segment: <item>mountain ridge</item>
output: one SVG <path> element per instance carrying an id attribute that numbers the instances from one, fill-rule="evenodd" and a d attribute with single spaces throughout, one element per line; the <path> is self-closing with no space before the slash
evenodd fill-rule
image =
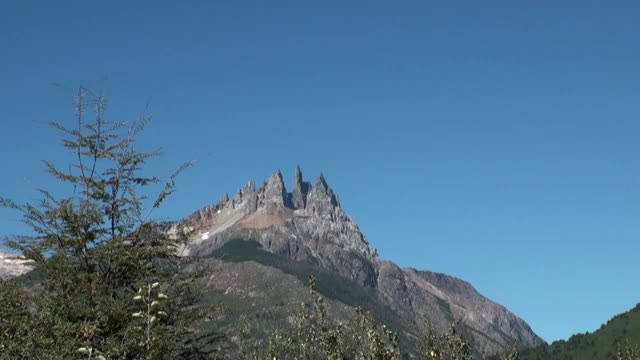
<path id="1" fill-rule="evenodd" d="M 254 240 L 266 251 L 295 261 L 317 265 L 374 292 L 376 298 L 390 308 L 415 336 L 424 331 L 427 317 L 438 330 L 443 331 L 452 320 L 459 319 L 462 325 L 468 328 L 468 335 L 476 354 L 489 355 L 509 349 L 515 344 L 526 348 L 544 343 L 525 322 L 503 306 L 483 296 L 468 282 L 443 274 L 400 267 L 391 261 L 382 259 L 360 230 L 357 224 L 342 208 L 337 194 L 331 187 L 322 173 L 314 184 L 304 181 L 300 167 L 296 166 L 292 192 L 288 192 L 281 172 L 277 171 L 266 180 L 260 188 L 256 188 L 254 181 L 250 181 L 231 198 L 227 194 L 215 204 L 203 207 L 186 218 L 198 228 L 198 233 L 186 250 L 186 254 L 207 256 L 234 239 Z"/>

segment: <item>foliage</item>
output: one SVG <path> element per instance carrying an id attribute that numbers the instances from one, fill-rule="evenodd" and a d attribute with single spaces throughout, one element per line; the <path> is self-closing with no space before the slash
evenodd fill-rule
<path id="1" fill-rule="evenodd" d="M 33 332 L 32 325 L 34 321 L 34 317 L 31 311 L 32 301 L 31 295 L 19 284 L 15 281 L 11 280 L 4 280 L 0 279 L 0 299 L 3 303 L 0 307 L 0 353 L 2 358 L 12 358 L 16 359 L 27 358 L 29 354 L 29 349 L 33 347 L 36 341 L 39 337 Z"/>
<path id="2" fill-rule="evenodd" d="M 93 359 L 96 360 L 106 360 L 106 359 L 100 351 L 96 349 L 89 347 L 82 347 L 77 350 L 78 354 L 86 355 L 86 359 L 89 360 Z"/>
<path id="3" fill-rule="evenodd" d="M 521 358 L 526 360 L 543 359 L 575 359 L 586 360 L 619 359 L 621 355 L 625 359 L 638 359 L 634 357 L 633 346 L 627 344 L 640 344 L 640 303 L 632 309 L 612 318 L 604 324 L 596 332 L 574 335 L 567 340 L 556 341 L 551 344 L 542 346 L 532 349 L 521 350 Z"/>
<path id="4" fill-rule="evenodd" d="M 421 358 L 427 360 L 470 360 L 472 357 L 469 345 L 462 337 L 457 334 L 456 329 L 458 323 L 454 322 L 446 333 L 436 336 L 434 333 L 431 323 L 428 324 L 426 332 L 424 336 L 420 353 Z"/>
<path id="5" fill-rule="evenodd" d="M 301 311 L 296 316 L 290 329 L 279 328 L 265 342 L 257 341 L 252 349 L 248 349 L 245 343 L 241 343 L 241 350 L 237 358 L 257 360 L 284 360 L 293 359 L 297 360 L 322 359 L 349 360 L 396 360 L 409 357 L 409 353 L 401 354 L 398 334 L 373 320 L 370 315 L 357 306 L 355 316 L 347 323 L 332 323 L 328 320 L 324 300 L 316 291 L 316 279 L 312 276 L 309 280 L 312 304 L 303 303 Z M 422 339 L 422 345 L 418 354 L 411 358 L 426 360 L 471 360 L 473 357 L 468 342 L 456 331 L 457 323 L 453 323 L 447 332 L 437 335 L 430 324 Z M 518 351 L 514 348 L 511 352 L 499 358 L 502 360 L 519 360 Z M 242 327 L 243 336 L 247 334 L 247 326 Z M 241 336 L 241 340 L 246 341 L 247 337 Z"/>
<path id="6" fill-rule="evenodd" d="M 157 282 L 144 286 L 138 289 L 138 294 L 133 297 L 133 300 L 141 304 L 137 311 L 130 315 L 140 323 L 132 329 L 138 332 L 137 338 L 142 337 L 142 341 L 137 342 L 139 347 L 138 351 L 150 359 L 159 358 L 163 354 L 169 350 L 166 345 L 171 343 L 171 338 L 166 338 L 167 330 L 163 323 L 169 316 L 166 310 L 167 295 L 159 291 L 159 283 Z"/>
<path id="7" fill-rule="evenodd" d="M 51 126 L 66 134 L 62 144 L 73 154 L 74 162 L 67 170 L 45 161 L 48 172 L 56 179 L 70 186 L 73 192 L 65 197 L 57 197 L 48 190 L 38 190 L 43 197 L 37 204 L 19 204 L 7 198 L 0 198 L 0 205 L 20 211 L 32 234 L 11 239 L 5 243 L 34 262 L 36 286 L 29 292 L 16 283 L 7 281 L 0 283 L 0 302 L 11 304 L 2 318 L 2 345 L 1 359 L 15 358 L 66 359 L 96 357 L 98 348 L 107 359 L 161 358 L 180 348 L 177 340 L 186 333 L 187 313 L 180 309 L 188 291 L 177 274 L 181 265 L 176 253 L 177 242 L 188 237 L 189 226 L 181 226 L 170 236 L 164 225 L 150 219 L 150 215 L 174 190 L 176 176 L 188 167 L 189 162 L 182 166 L 170 177 L 145 211 L 147 197 L 140 191 L 161 181 L 158 177 L 143 175 L 144 164 L 159 155 L 159 151 L 141 152 L 134 148 L 135 139 L 152 118 L 144 117 L 132 123 L 112 122 L 105 119 L 106 97 L 94 95 L 80 87 L 76 100 L 76 127 L 70 128 L 53 121 Z M 175 315 L 164 324 L 166 331 L 162 341 L 151 343 L 135 330 L 136 324 L 129 315 L 137 305 L 133 299 L 137 289 L 156 280 L 163 282 L 176 301 L 165 305 Z M 92 108 L 95 117 L 90 122 L 86 120 Z M 145 343 L 145 351 L 140 351 L 139 342 Z"/>
<path id="8" fill-rule="evenodd" d="M 640 347 L 637 345 L 630 345 L 628 341 L 629 340 L 625 340 L 623 347 L 621 343 L 618 343 L 618 346 L 616 354 L 616 360 L 640 360 Z"/>
<path id="9" fill-rule="evenodd" d="M 511 352 L 503 354 L 502 353 L 499 357 L 500 360 L 520 360 L 520 354 L 515 344 Z"/>
<path id="10" fill-rule="evenodd" d="M 333 325 L 327 318 L 327 312 L 323 297 L 317 294 L 317 286 L 315 278 L 311 277 L 309 281 L 312 304 L 302 303 L 300 312 L 296 315 L 291 329 L 278 329 L 270 337 L 266 343 L 258 342 L 252 352 L 243 352 L 244 359 L 316 359 L 393 360 L 400 359 L 399 340 L 398 335 L 383 325 L 377 324 L 371 317 L 360 308 L 356 308 L 356 316 L 347 324 L 338 323 Z"/>

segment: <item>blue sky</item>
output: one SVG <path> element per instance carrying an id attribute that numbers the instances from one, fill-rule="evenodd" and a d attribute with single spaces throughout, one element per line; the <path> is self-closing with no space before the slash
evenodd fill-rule
<path id="1" fill-rule="evenodd" d="M 547 341 L 597 329 L 608 318 L 640 302 L 638 275 L 640 196 L 640 48 L 638 44 L 640 3 L 584 1 L 406 1 L 390 2 L 230 1 L 174 2 L 6 1 L 0 12 L 0 119 L 2 125 L 0 194 L 24 201 L 37 200 L 36 187 L 65 191 L 48 178 L 39 160 L 46 159 L 65 165 L 70 155 L 60 148 L 60 137 L 44 124 L 51 119 L 72 124 L 72 95 L 80 84 L 109 96 L 111 118 L 129 121 L 144 113 L 147 105 L 155 119 L 141 140 L 141 147 L 166 149 L 164 158 L 149 165 L 151 171 L 167 175 L 183 161 L 193 159 L 198 163 L 180 179 L 178 192 L 157 215 L 169 219 L 185 215 L 254 179 L 261 181 L 280 168 L 290 184 L 296 163 L 312 181 L 322 170 L 379 254 L 402 265 L 448 273 L 470 281 L 478 290 L 521 316 Z M 24 231 L 17 214 L 1 209 L 0 233 L 12 234 Z"/>

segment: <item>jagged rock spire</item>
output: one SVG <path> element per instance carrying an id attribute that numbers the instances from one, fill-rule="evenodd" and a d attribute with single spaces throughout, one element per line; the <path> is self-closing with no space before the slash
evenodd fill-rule
<path id="1" fill-rule="evenodd" d="M 323 174 L 320 175 L 314 186 L 309 191 L 307 198 L 306 208 L 317 215 L 322 216 L 329 216 L 333 218 L 336 215 L 335 210 L 340 207 L 337 197 L 333 190 L 329 186 Z"/>
<path id="2" fill-rule="evenodd" d="M 255 192 L 255 182 L 254 180 L 250 180 L 245 186 L 245 190 L 246 189 L 252 192 Z"/>
<path id="3" fill-rule="evenodd" d="M 231 200 L 227 193 L 217 205 L 216 210 L 229 206 L 234 209 L 240 209 L 247 214 L 252 213 L 260 209 L 280 209 L 285 208 L 297 210 L 306 210 L 317 215 L 326 216 L 333 219 L 339 216 L 340 204 L 337 195 L 328 184 L 324 174 L 320 174 L 314 185 L 304 180 L 301 168 L 298 164 L 295 169 L 292 193 L 288 193 L 284 182 L 282 173 L 278 170 L 264 182 L 263 186 L 257 189 L 254 180 L 250 181 L 241 188 Z"/>
<path id="4" fill-rule="evenodd" d="M 317 180 L 315 185 L 316 187 L 320 187 L 325 191 L 328 189 L 328 185 L 325 178 L 323 173 L 321 172 Z"/>
<path id="5" fill-rule="evenodd" d="M 295 209 L 305 209 L 306 205 L 307 197 L 310 185 L 309 183 L 303 181 L 302 173 L 299 165 L 297 165 L 295 170 L 294 181 L 292 196 L 292 202 Z"/>
<path id="6" fill-rule="evenodd" d="M 259 204 L 259 208 L 263 206 L 267 208 L 287 207 L 291 208 L 293 207 L 290 201 L 283 179 L 281 172 L 279 170 L 269 178 L 263 188 L 263 196 Z"/>
<path id="7" fill-rule="evenodd" d="M 242 232 L 244 228 L 254 230 L 274 227 L 270 231 L 284 231 L 282 241 L 264 243 L 265 248 L 275 248 L 282 245 L 279 251 L 292 251 L 287 242 L 299 239 L 309 239 L 312 251 L 316 251 L 319 244 L 336 244 L 342 249 L 348 249 L 369 258 L 376 257 L 376 250 L 369 245 L 356 224 L 341 208 L 337 194 L 332 190 L 322 173 L 313 186 L 303 178 L 299 165 L 295 171 L 293 189 L 292 193 L 288 193 L 284 183 L 282 174 L 279 170 L 266 180 L 261 187 L 257 188 L 252 180 L 241 188 L 233 199 L 202 209 L 190 217 L 207 228 L 210 236 L 220 241 L 226 236 L 233 237 L 236 231 Z M 293 239 L 288 236 L 294 234 Z"/>

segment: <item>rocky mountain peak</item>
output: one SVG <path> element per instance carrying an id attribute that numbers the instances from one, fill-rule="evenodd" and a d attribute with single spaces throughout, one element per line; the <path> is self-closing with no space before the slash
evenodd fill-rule
<path id="1" fill-rule="evenodd" d="M 294 178 L 294 183 L 301 183 L 302 181 L 302 174 L 301 169 L 299 164 L 297 165 L 296 166 Z"/>
<path id="2" fill-rule="evenodd" d="M 336 211 L 341 208 L 337 196 L 328 184 L 323 174 L 321 174 L 317 180 L 315 185 L 310 189 L 307 199 L 306 209 L 318 216 L 324 217 L 328 216 L 335 219 Z"/>
<path id="3" fill-rule="evenodd" d="M 514 342 L 526 346 L 533 346 L 541 342 L 525 322 L 498 304 L 487 299 L 476 291 L 469 283 L 443 274 L 402 268 L 391 262 L 380 259 L 375 248 L 371 246 L 353 219 L 342 209 L 337 195 L 321 173 L 314 184 L 305 181 L 298 165 L 294 175 L 292 193 L 287 192 L 281 172 L 277 171 L 257 190 L 253 180 L 241 188 L 232 200 L 223 201 L 200 210 L 190 217 L 197 222 L 198 233 L 182 254 L 191 255 L 210 255 L 230 242 L 237 240 L 249 240 L 258 243 L 260 248 L 273 254 L 320 268 L 375 293 L 374 301 L 381 301 L 387 311 L 393 312 L 399 321 L 416 334 L 424 331 L 422 319 L 429 317 L 439 331 L 445 331 L 452 319 L 461 319 L 476 353 L 486 355 L 509 349 Z"/>
<path id="4" fill-rule="evenodd" d="M 324 175 L 321 173 L 314 185 L 304 180 L 299 164 L 295 170 L 292 193 L 288 192 L 281 172 L 277 171 L 264 182 L 263 186 L 256 189 L 253 179 L 240 189 L 231 202 L 232 208 L 237 209 L 242 208 L 247 213 L 251 213 L 260 209 L 267 210 L 281 209 L 302 210 L 318 216 L 327 216 L 333 219 L 338 217 L 337 211 L 341 208 L 337 195 L 329 185 Z M 217 208 L 223 208 L 229 201 L 228 196 L 217 204 Z"/>
<path id="5" fill-rule="evenodd" d="M 284 207 L 289 208 L 293 207 L 290 202 L 290 196 L 287 192 L 281 172 L 279 170 L 269 178 L 263 187 L 261 193 L 261 197 L 258 206 L 260 208 L 282 208 Z"/>
<path id="6" fill-rule="evenodd" d="M 316 187 L 320 187 L 322 190 L 327 191 L 329 190 L 329 187 L 323 173 L 320 173 L 316 183 Z"/>
<path id="7" fill-rule="evenodd" d="M 311 186 L 310 183 L 303 181 L 303 176 L 299 165 L 297 165 L 295 171 L 293 188 L 292 197 L 292 202 L 295 209 L 306 209 L 306 202 L 308 193 Z"/>
<path id="8" fill-rule="evenodd" d="M 284 186 L 283 176 L 280 170 L 277 170 L 274 174 L 269 177 L 266 182 L 267 188 L 269 187 L 276 186 L 282 188 L 280 189 L 284 189 L 285 185 Z"/>
<path id="9" fill-rule="evenodd" d="M 298 248 L 309 244 L 298 244 L 296 239 L 306 239 L 312 243 L 311 254 L 321 250 L 317 247 L 335 246 L 346 251 L 354 251 L 366 258 L 376 257 L 376 250 L 369 245 L 357 225 L 341 208 L 336 194 L 329 185 L 324 175 L 321 174 L 315 184 L 304 181 L 301 169 L 296 166 L 292 193 L 287 192 L 281 171 L 277 171 L 265 181 L 263 186 L 256 189 L 253 180 L 242 187 L 231 201 L 222 201 L 199 210 L 190 217 L 203 230 L 198 241 L 211 239 L 213 246 L 223 244 L 232 234 L 236 237 L 243 231 L 255 231 L 261 229 L 268 229 L 272 232 L 280 232 L 282 237 L 289 242 L 282 244 L 288 248 Z M 272 247 L 277 243 L 271 242 L 266 244 Z"/>
<path id="10" fill-rule="evenodd" d="M 250 180 L 244 187 L 245 191 L 251 192 L 255 192 L 255 182 L 254 180 Z M 281 179 L 281 176 L 280 177 Z"/>

